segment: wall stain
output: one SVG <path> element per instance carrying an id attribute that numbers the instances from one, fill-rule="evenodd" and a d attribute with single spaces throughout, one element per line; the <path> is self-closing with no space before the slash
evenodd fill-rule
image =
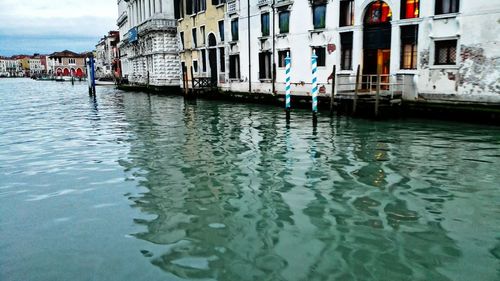
<path id="1" fill-rule="evenodd" d="M 486 91 L 491 93 L 500 94 L 500 57 L 486 57 L 484 54 L 484 49 L 476 45 L 468 46 L 462 45 L 460 54 L 462 63 L 460 64 L 459 71 L 459 83 L 460 87 L 465 87 L 471 94 L 475 92 L 481 93 Z"/>

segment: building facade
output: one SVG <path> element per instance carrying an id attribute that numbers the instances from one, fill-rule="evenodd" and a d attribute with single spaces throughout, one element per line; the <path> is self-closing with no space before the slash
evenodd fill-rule
<path id="1" fill-rule="evenodd" d="M 225 20 L 225 13 L 226 9 L 225 0 L 198 0 L 194 1 L 190 0 L 181 0 L 176 3 L 176 18 L 178 18 L 178 25 L 179 43 L 181 66 L 187 70 L 188 80 L 191 80 L 191 71 L 195 77 L 210 77 L 213 84 L 221 83 L 225 82 L 226 69 Z"/>
<path id="2" fill-rule="evenodd" d="M 48 56 L 48 74 L 52 76 L 65 76 L 82 77 L 86 76 L 86 72 L 85 55 L 72 52 L 72 51 L 65 50 L 60 52 L 56 52 Z"/>
<path id="3" fill-rule="evenodd" d="M 120 49 L 121 64 L 127 66 L 123 74 L 127 76 L 129 82 L 133 84 L 163 87 L 179 87 L 180 83 L 180 67 L 178 50 L 177 23 L 174 16 L 174 0 L 118 0 L 118 10 L 120 31 L 128 26 L 129 30 L 123 35 Z"/>
<path id="4" fill-rule="evenodd" d="M 500 100 L 500 26 L 497 21 L 500 16 L 500 6 L 497 1 L 479 0 L 309 0 L 251 0 L 247 1 L 231 0 L 226 4 L 224 19 L 222 23 L 216 10 L 224 4 L 214 0 L 208 5 L 198 0 L 180 0 L 180 10 L 185 12 L 179 16 L 179 36 L 181 43 L 181 61 L 189 68 L 193 66 L 197 75 L 211 75 L 210 61 L 205 69 L 204 62 L 210 60 L 205 50 L 209 34 L 214 34 L 217 51 L 218 75 L 219 87 L 225 90 L 246 92 L 283 93 L 285 81 L 285 57 L 290 54 L 292 90 L 293 95 L 308 95 L 311 91 L 311 57 L 314 52 L 317 56 L 318 69 L 317 76 L 321 95 L 330 95 L 329 84 L 334 65 L 338 75 L 352 82 L 359 65 L 365 87 L 373 76 L 379 74 L 390 79 L 396 76 L 404 77 L 406 86 L 403 98 L 411 100 L 458 100 L 469 101 Z"/>
<path id="5" fill-rule="evenodd" d="M 99 77 L 115 77 L 115 72 L 119 71 L 119 67 L 115 60 L 118 56 L 118 50 L 117 45 L 119 41 L 119 31 L 111 31 L 101 39 L 96 46 L 96 58 L 95 56 L 96 76 Z"/>

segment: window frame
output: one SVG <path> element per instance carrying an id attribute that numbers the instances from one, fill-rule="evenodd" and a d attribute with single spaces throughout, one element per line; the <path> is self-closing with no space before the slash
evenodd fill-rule
<path id="1" fill-rule="evenodd" d="M 409 17 L 406 16 L 407 12 L 407 8 L 409 4 L 409 3 L 407 2 L 411 0 L 401 0 L 401 6 L 400 4 L 401 9 L 400 14 L 400 19 L 408 19 L 419 18 L 420 16 L 420 0 L 414 0 L 413 11 L 415 11 L 416 11 L 417 15 L 415 15 L 415 12 L 413 14 L 413 16 Z"/>
<path id="2" fill-rule="evenodd" d="M 437 15 L 442 15 L 459 13 L 460 9 L 460 0 L 435 0 L 434 2 L 435 6 L 434 11 L 436 16 Z M 444 6 L 443 6 L 445 1 L 448 2 L 449 2 L 449 9 L 448 11 L 444 11 Z M 454 5 L 456 9 L 452 10 L 452 8 Z"/>
<path id="3" fill-rule="evenodd" d="M 195 27 L 196 28 L 192 28 L 192 44 L 193 48 L 197 48 L 198 47 L 197 36 L 197 28 Z"/>
<path id="4" fill-rule="evenodd" d="M 264 52 L 259 52 L 259 80 L 268 80 L 272 79 L 272 53 L 269 51 L 262 51 Z M 263 67 L 264 69 L 261 68 Z"/>
<path id="5" fill-rule="evenodd" d="M 458 46 L 458 39 L 446 39 L 444 40 L 435 40 L 434 43 L 434 65 L 437 66 L 456 66 L 457 64 Z M 440 62 L 439 59 L 439 51 L 444 48 L 446 48 L 447 54 L 446 61 L 444 62 Z M 450 51 L 453 48 L 455 48 L 455 56 L 452 58 Z"/>
<path id="6" fill-rule="evenodd" d="M 225 24 L 224 20 L 220 20 L 219 22 L 218 20 L 218 27 L 219 31 L 220 41 L 223 42 L 225 41 Z"/>
<path id="7" fill-rule="evenodd" d="M 354 25 L 354 0 L 341 0 L 339 4 L 339 27 L 352 26 Z"/>
<path id="8" fill-rule="evenodd" d="M 239 41 L 239 18 L 233 18 L 231 21 L 231 41 Z M 236 29 L 235 27 L 236 25 Z"/>
<path id="9" fill-rule="evenodd" d="M 270 14 L 269 12 L 265 12 L 261 14 L 261 36 L 264 37 L 270 36 Z M 265 28 L 267 25 L 267 32 L 265 32 Z"/>
<path id="10" fill-rule="evenodd" d="M 229 56 L 230 61 L 229 70 L 229 79 L 232 79 L 237 80 L 241 79 L 241 65 L 240 58 L 239 54 L 234 54 Z M 234 66 L 234 74 L 231 70 Z M 233 63 L 236 63 L 237 61 L 237 65 L 233 65 Z"/>
<path id="11" fill-rule="evenodd" d="M 316 30 L 321 29 L 325 29 L 326 27 L 326 21 L 327 5 L 326 3 L 322 3 L 320 4 L 314 4 L 313 3 L 312 8 L 313 28 Z M 317 20 L 316 15 L 317 17 L 316 10 L 314 9 L 322 7 L 324 10 L 322 16 L 323 20 L 321 23 L 321 17 L 320 15 L 320 19 L 318 19 Z M 319 20 L 319 24 L 317 25 L 316 26 L 316 21 Z"/>
<path id="12" fill-rule="evenodd" d="M 290 58 L 292 57 L 291 54 L 290 49 L 284 49 L 282 50 L 278 50 L 278 68 L 285 68 L 286 66 L 285 58 L 286 58 L 288 52 L 290 56 Z M 292 61 L 290 61 L 290 64 L 292 64 Z"/>
<path id="13" fill-rule="evenodd" d="M 312 46 L 311 49 L 311 57 L 314 49 L 316 51 L 315 53 L 318 58 L 317 59 L 317 67 L 326 67 L 326 47 L 322 46 Z M 321 52 L 318 52 L 318 50 L 321 50 Z"/>
<path id="14" fill-rule="evenodd" d="M 353 70 L 353 37 L 354 35 L 352 31 L 348 32 L 344 32 L 340 33 L 340 42 L 341 40 L 340 49 L 340 69 L 343 70 Z M 347 65 L 346 64 L 346 57 L 348 57 L 349 61 Z M 350 40 L 347 40 L 347 36 L 351 36 Z M 350 43 L 345 43 L 347 42 L 345 41 L 350 41 Z M 344 36 L 344 41 L 343 39 Z"/>
<path id="15" fill-rule="evenodd" d="M 288 10 L 283 10 L 278 12 L 278 20 L 279 34 L 288 34 L 290 31 L 290 11 Z M 282 23 L 282 16 L 283 14 L 287 14 L 287 22 L 288 20 L 286 27 L 287 27 L 285 32 L 282 28 L 284 25 L 286 23 Z M 283 24 L 283 26 L 281 25 Z"/>
<path id="16" fill-rule="evenodd" d="M 419 27 L 418 23 L 413 25 L 404 25 L 400 26 L 400 70 L 416 70 L 418 66 L 418 33 Z M 408 54 L 405 51 L 405 46 L 411 45 L 409 68 L 405 66 L 405 54 Z M 414 33 L 414 37 L 412 38 L 402 35 L 410 33 L 409 29 L 411 28 L 415 30 L 411 32 Z"/>

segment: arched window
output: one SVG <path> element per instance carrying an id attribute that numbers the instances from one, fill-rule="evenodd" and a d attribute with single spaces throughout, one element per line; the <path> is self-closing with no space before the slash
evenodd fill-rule
<path id="1" fill-rule="evenodd" d="M 364 23 L 367 25 L 372 25 L 379 24 L 388 23 L 391 21 L 392 17 L 392 13 L 390 8 L 385 2 L 381 1 L 376 1 L 369 5 L 369 6 L 366 10 L 365 18 L 364 19 Z"/>

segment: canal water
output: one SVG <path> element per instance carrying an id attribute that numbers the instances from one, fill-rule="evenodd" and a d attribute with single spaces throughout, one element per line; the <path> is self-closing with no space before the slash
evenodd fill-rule
<path id="1" fill-rule="evenodd" d="M 320 115 L 315 129 L 308 111 L 293 111 L 291 124 L 287 127 L 282 109 L 276 107 L 201 100 L 185 104 L 182 97 L 128 93 L 110 88 L 98 87 L 96 100 L 88 97 L 86 85 L 3 78 L 0 82 L 0 280 L 393 280 L 500 280 L 500 129 L 496 127 L 426 120 L 373 121 Z"/>

